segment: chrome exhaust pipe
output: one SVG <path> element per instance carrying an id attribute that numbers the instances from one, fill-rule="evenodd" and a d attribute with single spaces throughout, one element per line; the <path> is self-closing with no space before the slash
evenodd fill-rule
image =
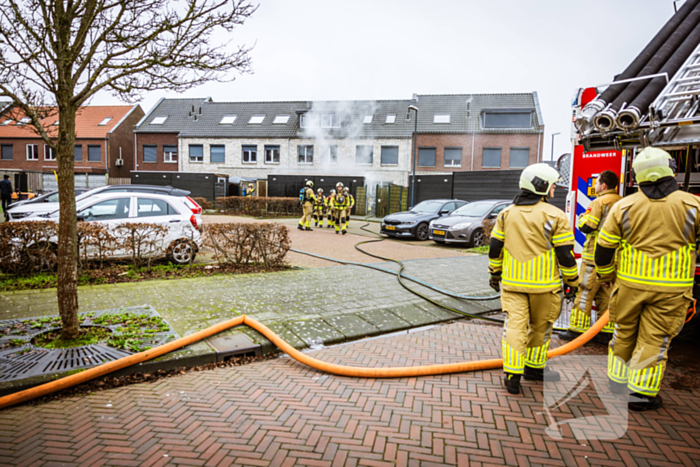
<path id="1" fill-rule="evenodd" d="M 594 119 L 593 123 L 595 127 L 599 132 L 603 133 L 607 133 L 614 130 L 615 126 L 616 116 L 616 112 L 608 106 L 604 111 L 598 113 Z"/>
<path id="2" fill-rule="evenodd" d="M 627 107 L 618 114 L 616 119 L 616 123 L 619 128 L 626 131 L 633 130 L 637 128 L 641 120 L 641 114 L 639 110 L 635 107 Z"/>
<path id="3" fill-rule="evenodd" d="M 574 123 L 580 134 L 587 135 L 593 130 L 593 120 L 596 114 L 605 107 L 605 102 L 599 99 L 595 99 L 588 103 L 577 117 Z"/>

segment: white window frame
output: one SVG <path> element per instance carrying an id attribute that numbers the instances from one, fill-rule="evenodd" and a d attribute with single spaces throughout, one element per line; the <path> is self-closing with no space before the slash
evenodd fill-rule
<path id="1" fill-rule="evenodd" d="M 278 124 L 287 124 L 290 118 L 290 115 L 276 115 L 273 121 L 273 124 L 277 125 Z"/>
<path id="2" fill-rule="evenodd" d="M 396 122 L 396 114 L 388 114 L 386 115 L 385 124 L 395 124 Z"/>
<path id="3" fill-rule="evenodd" d="M 27 161 L 38 161 L 39 159 L 38 148 L 38 144 L 27 144 L 26 147 L 26 151 Z M 30 157 L 30 148 L 32 148 L 34 157 Z"/>
<path id="4" fill-rule="evenodd" d="M 178 150 L 177 146 L 170 145 L 171 147 L 175 147 L 176 149 L 174 153 L 170 151 L 166 151 L 164 145 L 163 152 L 163 158 L 165 163 L 177 163 L 178 161 Z M 174 158 L 173 159 L 173 154 L 174 154 Z"/>
<path id="5" fill-rule="evenodd" d="M 153 119 L 150 124 L 153 125 L 162 125 L 166 122 L 168 117 L 166 116 L 158 116 Z"/>
<path id="6" fill-rule="evenodd" d="M 253 125 L 261 125 L 264 121 L 266 115 L 262 114 L 257 114 L 251 116 L 248 122 L 248 124 Z"/>
<path id="7" fill-rule="evenodd" d="M 31 118 L 27 117 L 25 117 L 21 119 L 16 123 L 16 126 L 23 126 L 26 124 L 31 122 Z"/>
<path id="8" fill-rule="evenodd" d="M 44 145 L 44 160 L 47 161 L 56 161 L 56 155 L 52 148 L 48 145 Z M 48 157 L 53 155 L 53 158 Z"/>
<path id="9" fill-rule="evenodd" d="M 322 114 L 320 118 L 321 128 L 341 128 L 341 120 L 340 115 L 332 113 L 333 114 Z"/>
<path id="10" fill-rule="evenodd" d="M 233 125 L 237 119 L 237 115 L 224 115 L 219 123 L 219 125 Z"/>
<path id="11" fill-rule="evenodd" d="M 446 150 L 457 149 L 461 149 L 462 151 L 462 158 L 464 158 L 464 153 L 463 148 L 453 147 L 447 147 L 443 148 L 443 166 L 446 167 L 460 167 L 462 166 L 461 162 L 461 158 L 458 164 L 457 161 L 450 159 L 448 165 L 448 159 L 446 159 L 445 154 Z"/>
<path id="12" fill-rule="evenodd" d="M 297 158 L 298 164 L 303 165 L 313 165 L 313 145 L 298 145 L 297 148 Z M 299 154 L 300 148 L 304 148 L 304 154 Z M 308 148 L 312 148 L 310 156 L 308 153 Z M 299 160 L 303 156 L 304 161 Z M 309 162 L 309 157 L 311 158 Z"/>
<path id="13" fill-rule="evenodd" d="M 355 148 L 355 153 L 356 151 L 355 158 L 355 165 L 366 166 L 372 166 L 374 162 L 374 146 L 370 144 L 368 145 L 356 145 Z M 370 148 L 370 161 L 368 162 L 362 162 L 358 161 L 359 151 L 360 153 L 359 148 Z"/>
<path id="14" fill-rule="evenodd" d="M 434 114 L 433 124 L 450 124 L 451 122 L 451 115 L 449 114 Z"/>
<path id="15" fill-rule="evenodd" d="M 337 164 L 338 162 L 338 146 L 336 145 L 329 145 L 327 149 L 328 158 L 329 164 Z M 335 160 L 333 160 L 332 153 L 333 148 L 334 150 L 335 148 Z"/>
<path id="16" fill-rule="evenodd" d="M 242 145 L 242 158 L 241 160 L 243 164 L 257 164 L 257 145 Z M 246 149 L 246 147 L 250 148 L 251 147 L 255 147 L 255 150 L 253 151 L 250 149 Z M 248 153 L 248 161 L 246 161 L 246 153 Z"/>
<path id="17" fill-rule="evenodd" d="M 191 163 L 200 164 L 204 162 L 204 145 L 200 144 L 189 144 L 188 147 L 188 159 L 189 163 Z M 193 159 L 191 155 L 191 151 L 192 147 L 197 147 L 202 148 L 201 160 Z"/>
<path id="18" fill-rule="evenodd" d="M 373 120 L 373 115 L 366 115 L 363 120 L 363 124 L 371 124 Z"/>
<path id="19" fill-rule="evenodd" d="M 105 126 L 114 118 L 112 117 L 105 117 L 99 124 L 98 122 L 98 126 Z"/>
<path id="20" fill-rule="evenodd" d="M 266 164 L 279 165 L 281 158 L 281 149 L 280 145 L 266 145 L 264 148 L 264 163 Z M 277 161 L 274 161 L 274 157 L 267 157 L 269 156 L 273 156 L 272 150 L 273 151 L 277 150 Z"/>

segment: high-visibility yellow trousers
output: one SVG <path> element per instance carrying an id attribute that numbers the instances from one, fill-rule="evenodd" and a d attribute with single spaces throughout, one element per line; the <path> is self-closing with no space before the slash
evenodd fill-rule
<path id="1" fill-rule="evenodd" d="M 314 206 L 313 213 L 313 215 L 315 226 L 318 226 L 320 221 L 321 227 L 323 226 L 324 214 L 324 209 L 326 209 L 322 206 Z"/>
<path id="2" fill-rule="evenodd" d="M 299 223 L 300 226 L 310 228 L 311 224 L 313 206 L 311 202 L 308 202 L 303 204 L 303 215 Z"/>
<path id="3" fill-rule="evenodd" d="M 549 346 L 554 322 L 558 319 L 561 310 L 561 298 L 559 290 L 542 293 L 521 293 L 502 290 L 501 295 L 502 309 L 507 315 L 504 325 L 503 348 L 504 371 L 513 374 L 523 374 L 525 365 L 534 368 L 545 368 L 547 360 L 547 353 Z"/>
<path id="4" fill-rule="evenodd" d="M 602 283 L 598 282 L 594 264 L 582 262 L 580 268 L 579 276 L 581 280 L 580 286 L 574 302 L 569 323 L 569 330 L 581 333 L 585 332 L 591 325 L 591 317 L 593 301 L 596 305 L 598 319 L 608 308 L 611 288 L 606 288 Z M 613 333 L 613 320 L 609 320 L 608 324 L 605 326 L 601 332 L 606 333 Z"/>
<path id="5" fill-rule="evenodd" d="M 668 349 L 672 340 L 681 330 L 684 324 L 687 310 L 692 299 L 692 292 L 677 293 L 653 292 L 629 287 L 619 281 L 613 288 L 610 301 L 610 314 L 616 325 L 609 345 L 608 368 L 608 377 L 616 383 L 625 384 L 634 392 L 654 397 L 658 394 L 665 370 Z"/>
<path id="6" fill-rule="evenodd" d="M 343 230 L 343 231 L 347 230 L 347 226 L 346 211 L 345 209 L 334 209 L 335 223 L 335 230 L 338 231 Z"/>

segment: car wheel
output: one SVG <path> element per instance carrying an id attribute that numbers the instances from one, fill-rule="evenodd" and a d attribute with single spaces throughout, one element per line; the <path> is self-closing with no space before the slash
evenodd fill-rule
<path id="1" fill-rule="evenodd" d="M 416 231 L 416 236 L 418 240 L 423 241 L 427 240 L 429 237 L 429 227 L 427 223 L 422 223 L 417 226 Z"/>
<path id="2" fill-rule="evenodd" d="M 171 244 L 168 251 L 168 259 L 173 263 L 179 265 L 189 264 L 193 262 L 196 256 L 196 250 L 191 241 L 184 239 L 179 239 Z"/>
<path id="3" fill-rule="evenodd" d="M 470 242 L 472 247 L 478 247 L 483 246 L 487 244 L 488 240 L 483 230 L 479 228 L 475 230 L 472 234 L 471 238 L 471 242 Z"/>

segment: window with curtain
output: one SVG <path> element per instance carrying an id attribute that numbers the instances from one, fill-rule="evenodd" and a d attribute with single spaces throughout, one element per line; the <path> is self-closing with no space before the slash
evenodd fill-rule
<path id="1" fill-rule="evenodd" d="M 303 145 L 298 147 L 298 164 L 313 164 L 313 145 Z"/>
<path id="2" fill-rule="evenodd" d="M 201 145 L 189 145 L 189 156 L 190 162 L 203 162 L 203 146 Z"/>
<path id="3" fill-rule="evenodd" d="M 163 146 L 163 150 L 164 162 L 169 163 L 175 163 L 177 162 L 178 154 L 177 146 Z"/>
<path id="4" fill-rule="evenodd" d="M 257 145 L 242 145 L 242 163 L 257 163 Z"/>
<path id="5" fill-rule="evenodd" d="M 460 167 L 462 163 L 462 148 L 444 148 L 444 167 Z"/>

